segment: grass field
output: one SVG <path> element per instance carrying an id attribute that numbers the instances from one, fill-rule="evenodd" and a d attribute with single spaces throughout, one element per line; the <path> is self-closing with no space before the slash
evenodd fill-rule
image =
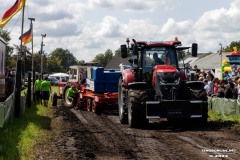
<path id="1" fill-rule="evenodd" d="M 217 120 L 226 121 L 230 121 L 240 124 L 240 117 L 236 116 L 223 116 L 219 114 L 215 113 L 210 110 L 208 113 L 209 117 L 213 120 L 216 121 Z"/>
<path id="2" fill-rule="evenodd" d="M 27 160 L 31 160 L 33 156 L 33 152 L 32 151 L 34 146 L 37 142 L 39 143 L 43 142 L 46 138 L 48 132 L 51 127 L 52 108 L 50 107 L 47 108 L 41 105 L 38 105 L 32 104 L 31 108 L 26 107 L 25 114 L 20 118 L 15 118 L 12 120 L 2 128 L 0 128 L 0 160 L 18 160 L 22 159 Z M 51 91 L 57 91 L 57 87 L 53 87 Z M 51 106 L 50 101 L 49 102 L 49 106 Z"/>

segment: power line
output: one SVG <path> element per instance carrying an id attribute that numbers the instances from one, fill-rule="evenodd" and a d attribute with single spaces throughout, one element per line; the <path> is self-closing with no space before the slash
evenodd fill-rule
<path id="1" fill-rule="evenodd" d="M 21 14 L 20 13 L 17 20 L 11 29 L 9 33 L 11 33 L 12 30 L 16 25 L 19 20 L 21 15 L 22 15 L 22 11 Z"/>

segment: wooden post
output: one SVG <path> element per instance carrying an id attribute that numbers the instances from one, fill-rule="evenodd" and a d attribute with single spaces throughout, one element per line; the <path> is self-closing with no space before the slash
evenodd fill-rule
<path id="1" fill-rule="evenodd" d="M 22 62 L 19 58 L 19 60 L 17 60 L 16 73 L 15 88 L 15 117 L 18 117 L 19 118 L 21 114 L 21 89 L 22 84 L 21 73 Z"/>
<path id="2" fill-rule="evenodd" d="M 28 85 L 27 98 L 27 105 L 30 109 L 31 105 L 31 72 L 29 72 L 28 75 Z"/>

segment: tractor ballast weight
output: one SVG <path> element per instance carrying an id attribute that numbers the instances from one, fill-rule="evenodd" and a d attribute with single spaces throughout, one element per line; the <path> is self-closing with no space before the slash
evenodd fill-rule
<path id="1" fill-rule="evenodd" d="M 197 51 L 198 47 L 196 43 L 193 43 L 191 47 L 181 47 L 181 43 L 176 37 L 174 41 L 158 42 L 135 41 L 133 38 L 131 46 L 127 40 L 127 45 L 121 45 L 121 52 L 122 58 L 125 58 L 129 48 L 132 52 L 132 56 L 129 60 L 131 67 L 122 71 L 122 75 L 119 80 L 118 95 L 118 101 L 119 115 L 121 123 L 126 124 L 128 123 L 130 127 L 139 127 L 148 122 L 148 119 L 160 118 L 177 119 L 181 118 L 198 119 L 203 123 L 207 123 L 207 114 L 208 110 L 207 95 L 205 91 L 203 82 L 195 81 L 189 81 L 183 69 L 179 69 L 177 52 L 180 51 L 191 48 L 192 50 L 192 56 L 197 56 Z"/>

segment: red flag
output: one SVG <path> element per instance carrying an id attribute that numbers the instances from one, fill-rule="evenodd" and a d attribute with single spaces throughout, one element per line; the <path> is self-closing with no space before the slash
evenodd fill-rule
<path id="1" fill-rule="evenodd" d="M 5 12 L 1 20 L 0 21 L 0 28 L 2 28 L 7 24 L 9 20 L 11 20 L 12 17 L 21 10 L 24 5 L 25 7 L 25 0 L 16 0 L 15 4 L 9 9 Z"/>

